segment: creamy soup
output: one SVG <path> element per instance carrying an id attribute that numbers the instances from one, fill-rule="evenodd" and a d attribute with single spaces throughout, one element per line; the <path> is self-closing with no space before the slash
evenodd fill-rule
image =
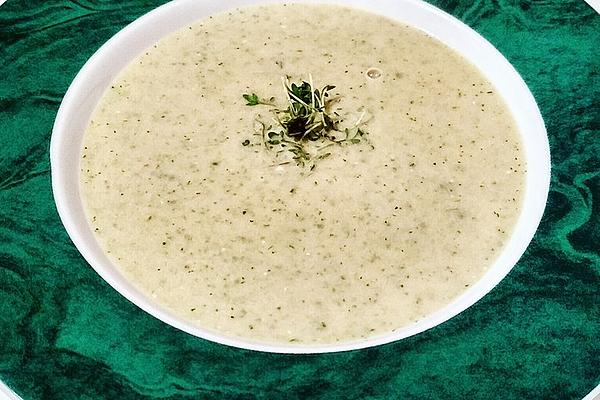
<path id="1" fill-rule="evenodd" d="M 516 125 L 497 91 L 474 66 L 437 40 L 415 29 L 371 13 L 328 5 L 271 5 L 216 15 L 165 37 L 126 67 L 104 94 L 92 117 L 84 139 L 81 164 L 81 191 L 90 223 L 101 246 L 126 277 L 153 300 L 195 325 L 229 336 L 273 343 L 329 344 L 382 335 L 407 326 L 444 307 L 480 279 L 501 252 L 519 215 L 526 168 Z M 268 106 L 247 106 L 242 94 L 256 93 L 282 105 L 287 103 L 280 79 L 285 75 L 293 82 L 305 81 L 310 73 L 316 87 L 335 84 L 336 108 L 351 121 L 364 115 L 365 140 L 353 145 L 332 145 L 331 155 L 311 167 L 295 165 L 256 142 L 257 118 L 270 119 Z"/>

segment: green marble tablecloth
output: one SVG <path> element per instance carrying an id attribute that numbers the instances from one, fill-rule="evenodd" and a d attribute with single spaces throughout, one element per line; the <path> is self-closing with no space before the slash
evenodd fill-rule
<path id="1" fill-rule="evenodd" d="M 301 356 L 266 354 L 225 347 L 189 336 L 145 314 L 114 291 L 87 265 L 70 241 L 58 218 L 51 191 L 48 151 L 52 124 L 62 97 L 77 71 L 99 46 L 128 23 L 165 1 L 10 0 L 0 8 L 0 311 L 0 378 L 25 399 L 136 399 L 148 398 L 275 399 L 580 399 L 600 382 L 600 16 L 581 0 L 435 0 L 431 2 L 459 18 L 489 39 L 521 73 L 537 100 L 547 124 L 552 152 L 552 185 L 545 217 L 529 249 L 508 277 L 479 303 L 450 321 L 419 336 L 372 349 L 336 354 Z"/>

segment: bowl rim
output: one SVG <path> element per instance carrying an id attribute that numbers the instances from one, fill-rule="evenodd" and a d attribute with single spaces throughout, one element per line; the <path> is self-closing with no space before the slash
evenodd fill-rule
<path id="1" fill-rule="evenodd" d="M 218 343 L 239 348 L 266 352 L 298 354 L 325 353 L 354 350 L 391 343 L 423 332 L 447 321 L 471 306 L 491 291 L 514 267 L 532 239 L 543 215 L 550 185 L 550 152 L 548 138 L 541 114 L 533 96 L 519 74 L 497 49 L 479 34 L 451 15 L 421 0 L 381 0 L 374 2 L 359 0 L 235 0 L 229 2 L 185 0 L 173 0 L 138 18 L 113 36 L 92 55 L 74 78 L 62 101 L 53 126 L 50 147 L 52 190 L 59 216 L 71 240 L 88 263 L 106 282 L 131 302 L 154 317 L 191 335 Z M 210 15 L 240 7 L 281 3 L 331 4 L 357 8 L 405 23 L 423 31 L 446 44 L 472 63 L 488 78 L 499 91 L 515 118 L 524 145 L 527 163 L 527 170 L 522 210 L 510 239 L 496 260 L 480 280 L 446 306 L 415 323 L 388 334 L 336 344 L 292 345 L 265 342 L 228 336 L 195 326 L 151 300 L 120 274 L 96 243 L 88 223 L 83 217 L 83 206 L 79 197 L 79 158 L 83 133 L 98 100 L 114 76 L 143 50 L 167 34 Z M 128 50 L 128 55 L 123 55 L 124 50 Z"/>

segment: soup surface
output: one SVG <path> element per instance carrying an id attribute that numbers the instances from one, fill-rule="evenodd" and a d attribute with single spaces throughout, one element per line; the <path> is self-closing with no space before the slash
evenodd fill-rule
<path id="1" fill-rule="evenodd" d="M 444 307 L 481 278 L 503 248 L 519 215 L 525 170 L 519 136 L 510 113 L 495 89 L 477 69 L 451 49 L 420 31 L 377 15 L 337 6 L 271 5 L 219 14 L 167 36 L 127 66 L 100 100 L 85 135 L 81 163 L 81 191 L 90 223 L 101 246 L 126 277 L 151 298 L 197 326 L 227 335 L 272 343 L 328 344 L 387 334 Z M 285 106 L 282 75 L 297 83 L 310 75 L 316 87 L 335 84 L 336 108 L 350 120 L 364 117 L 365 140 L 357 144 L 332 146 L 331 155 L 309 168 L 276 156 L 256 141 L 257 118 L 270 119 L 268 106 L 247 106 L 242 94 L 256 93 Z"/>

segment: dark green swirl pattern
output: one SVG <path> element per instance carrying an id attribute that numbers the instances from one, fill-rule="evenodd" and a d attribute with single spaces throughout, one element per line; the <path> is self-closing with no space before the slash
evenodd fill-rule
<path id="1" fill-rule="evenodd" d="M 468 23 L 500 49 L 522 75 L 538 101 L 547 125 L 553 157 L 552 185 L 546 214 L 531 246 L 510 275 L 478 304 L 450 321 L 419 336 L 377 348 L 339 354 L 299 356 L 265 354 L 234 349 L 199 340 L 162 324 L 126 301 L 99 278 L 77 252 L 60 223 L 52 199 L 48 154 L 51 129 L 61 98 L 80 67 L 99 46 L 129 22 L 158 5 L 162 0 L 89 1 L 85 0 L 10 0 L 0 8 L 0 309 L 0 378 L 26 399 L 395 399 L 580 399 L 600 381 L 600 16 L 581 0 L 433 0 L 434 4 Z"/>

